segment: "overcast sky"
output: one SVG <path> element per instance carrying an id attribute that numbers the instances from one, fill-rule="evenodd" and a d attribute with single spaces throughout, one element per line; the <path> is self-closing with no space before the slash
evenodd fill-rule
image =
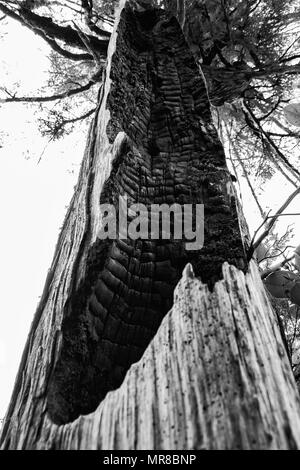
<path id="1" fill-rule="evenodd" d="M 37 132 L 36 118 L 34 112 L 37 108 L 16 104 L 7 104 L 0 107 L 0 131 L 8 134 L 4 146 L 0 150 L 0 206 L 1 214 L 0 247 L 0 380 L 0 419 L 5 414 L 23 349 L 36 306 L 42 291 L 47 271 L 50 266 L 57 238 L 67 206 L 71 198 L 86 140 L 81 133 L 73 134 L 58 142 L 47 146 L 40 164 L 37 163 L 47 143 Z M 9 22 L 6 30 L 8 34 L 0 41 L 0 85 L 20 81 L 22 94 L 34 92 L 44 83 L 47 77 L 48 62 L 47 57 L 48 47 L 37 37 L 16 23 Z M 293 190 L 276 176 L 268 185 L 268 189 L 260 199 L 275 212 Z M 246 189 L 244 199 L 251 228 L 255 228 L 258 223 L 257 212 L 250 195 Z M 296 237 L 294 243 L 300 244 L 300 217 L 282 217 L 279 226 L 282 230 L 287 225 L 296 221 L 295 231 Z M 288 212 L 300 212 L 300 197 L 289 207 Z"/>

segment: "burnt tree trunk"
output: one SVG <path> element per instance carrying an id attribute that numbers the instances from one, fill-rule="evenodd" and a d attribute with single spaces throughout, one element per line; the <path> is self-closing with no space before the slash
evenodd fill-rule
<path id="1" fill-rule="evenodd" d="M 243 239 L 223 150 L 212 124 L 205 85 L 176 19 L 159 9 L 145 9 L 122 3 L 109 46 L 108 61 L 95 119 L 91 127 L 77 187 L 68 211 L 42 297 L 32 325 L 2 433 L 2 449 L 93 449 L 298 448 L 300 444 L 299 401 L 292 373 L 275 318 L 254 265 L 247 266 Z M 103 240 L 97 238 L 102 225 L 100 204 L 110 203 L 117 205 L 119 196 L 127 196 L 129 204 L 205 204 L 205 241 L 202 250 L 188 251 L 184 240 L 125 239 Z"/>

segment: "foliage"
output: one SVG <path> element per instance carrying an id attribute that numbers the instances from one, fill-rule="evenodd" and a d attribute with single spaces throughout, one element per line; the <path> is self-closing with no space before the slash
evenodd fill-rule
<path id="1" fill-rule="evenodd" d="M 80 121 L 80 116 L 85 119 L 91 116 L 97 100 L 97 89 L 101 83 L 101 74 L 99 70 L 104 59 L 98 51 L 98 44 L 106 49 L 109 37 L 108 31 L 111 27 L 110 16 L 101 13 L 101 8 L 97 2 L 86 2 L 78 0 L 48 1 L 16 1 L 0 2 L 0 12 L 6 13 L 6 18 L 13 18 L 28 27 L 45 40 L 50 47 L 49 51 L 50 67 L 47 85 L 37 91 L 36 97 L 30 97 L 32 103 L 37 102 L 38 127 L 42 134 L 48 136 L 50 140 L 55 140 L 72 131 Z M 1 102 L 20 100 L 20 91 L 11 85 L 11 89 L 2 88 Z M 40 97 L 50 97 L 46 102 L 41 104 Z M 91 11 L 86 9 L 87 3 L 92 5 Z M 78 90 L 75 95 L 72 90 Z M 102 39 L 98 42 L 98 35 Z M 98 87 L 92 85 L 98 83 Z"/>
<path id="2" fill-rule="evenodd" d="M 207 82 L 210 101 L 217 115 L 216 123 L 226 149 L 234 175 L 245 178 L 259 209 L 262 219 L 266 216 L 265 209 L 259 200 L 259 194 L 266 182 L 279 172 L 295 187 L 299 186 L 300 168 L 298 155 L 300 148 L 300 119 L 299 102 L 295 103 L 299 86 L 300 64 L 300 3 L 296 0 L 152 0 L 156 5 L 170 10 L 178 19 L 193 53 L 202 68 Z M 49 47 L 50 70 L 47 86 L 37 91 L 39 96 L 60 96 L 43 104 L 36 99 L 40 133 L 50 140 L 56 140 L 71 132 L 81 121 L 85 122 L 92 114 L 97 102 L 97 94 L 101 81 L 101 67 L 105 62 L 106 49 L 113 23 L 113 15 L 118 0 L 0 0 L 0 21 L 4 24 L 11 19 L 18 21 L 46 41 Z M 283 320 L 294 367 L 300 377 L 300 248 L 296 249 L 293 259 L 272 271 L 273 260 L 284 256 L 291 234 L 289 229 L 282 237 L 272 230 L 258 254 L 261 267 L 270 271 L 264 282 Z M 11 89 L 1 88 L 1 99 L 12 101 L 19 96 L 20 88 L 12 84 Z M 71 96 L 69 92 L 75 89 L 79 91 Z"/>

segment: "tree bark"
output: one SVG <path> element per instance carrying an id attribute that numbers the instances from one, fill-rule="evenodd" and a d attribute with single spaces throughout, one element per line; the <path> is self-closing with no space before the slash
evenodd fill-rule
<path id="1" fill-rule="evenodd" d="M 229 173 L 226 167 L 224 152 L 212 123 L 205 85 L 177 21 L 162 10 L 138 7 L 124 1 L 121 6 L 109 47 L 107 67 L 94 122 L 91 127 L 78 183 L 60 235 L 41 301 L 35 316 L 23 357 L 1 437 L 2 449 L 46 449 L 220 448 L 298 448 L 300 427 L 296 387 L 273 314 L 255 268 L 247 274 L 246 256 Z M 187 251 L 184 240 L 119 240 L 100 240 L 98 236 L 102 223 L 100 203 L 117 203 L 120 195 L 128 197 L 128 204 L 139 202 L 149 207 L 152 203 L 205 204 L 205 243 L 201 250 Z M 173 293 L 186 263 L 192 263 L 194 274 L 204 282 L 188 276 L 189 266 L 178 287 L 173 308 Z"/>
<path id="2" fill-rule="evenodd" d="M 158 450 L 199 449 L 299 449 L 300 439 L 299 398 L 291 369 L 272 308 L 255 264 L 251 262 L 249 271 L 246 275 L 225 262 L 223 267 L 224 279 L 216 283 L 212 293 L 194 274 L 191 265 L 186 266 L 181 280 L 175 290 L 173 307 L 163 321 L 156 335 L 140 361 L 131 367 L 121 387 L 107 395 L 95 412 L 62 426 L 55 425 L 47 416 L 22 429 L 16 426 L 16 418 L 12 417 L 9 433 L 4 436 L 3 447 L 48 450 L 71 449 L 109 450 L 154 449 Z"/>

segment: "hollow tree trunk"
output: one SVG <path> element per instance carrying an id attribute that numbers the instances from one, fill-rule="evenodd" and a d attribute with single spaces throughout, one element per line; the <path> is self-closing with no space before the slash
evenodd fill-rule
<path id="1" fill-rule="evenodd" d="M 161 10 L 135 7 L 126 2 L 121 7 L 109 48 L 107 69 L 96 116 L 90 132 L 77 187 L 60 236 L 42 298 L 33 322 L 0 441 L 5 449 L 51 449 L 276 448 L 298 448 L 300 441 L 299 401 L 293 377 L 274 316 L 255 267 L 245 274 L 248 268 L 229 176 L 223 150 L 211 121 L 205 85 L 176 20 Z M 127 196 L 129 205 L 136 202 L 145 204 L 205 204 L 205 241 L 202 250 L 188 251 L 184 240 L 145 239 L 103 240 L 97 238 L 102 225 L 100 203 L 117 203 L 120 195 Z M 177 284 L 174 305 L 173 292 Z"/>

